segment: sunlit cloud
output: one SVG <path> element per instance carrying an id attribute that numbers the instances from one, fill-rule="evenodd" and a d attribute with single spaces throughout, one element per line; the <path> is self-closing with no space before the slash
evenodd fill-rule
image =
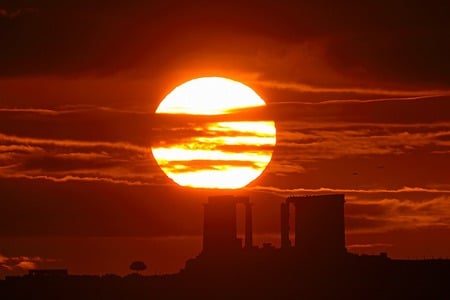
<path id="1" fill-rule="evenodd" d="M 29 261 L 21 261 L 15 266 L 17 267 L 24 270 L 29 270 L 36 269 L 37 265 L 35 262 Z"/>
<path id="2" fill-rule="evenodd" d="M 25 145 L 21 144 L 17 144 L 1 145 L 0 143 L 0 152 L 5 153 L 9 153 L 13 152 L 14 153 L 18 152 L 23 153 L 32 153 L 39 152 L 43 151 L 43 148 L 35 146 Z"/>
<path id="3" fill-rule="evenodd" d="M 47 263 L 45 264 L 59 262 L 59 259 L 47 258 L 36 256 L 28 257 L 30 256 L 5 256 L 0 253 L 0 267 L 9 271 L 21 271 L 25 270 L 36 269 L 40 264 Z"/>

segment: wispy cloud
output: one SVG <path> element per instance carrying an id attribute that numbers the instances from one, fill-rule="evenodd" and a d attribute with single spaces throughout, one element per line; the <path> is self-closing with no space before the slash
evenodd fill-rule
<path id="1" fill-rule="evenodd" d="M 450 95 L 450 90 L 443 89 L 417 90 L 388 89 L 382 88 L 370 88 L 348 87 L 342 87 L 336 88 L 316 86 L 302 83 L 294 82 L 269 81 L 267 80 L 254 80 L 252 83 L 260 86 L 278 89 L 292 90 L 298 92 L 323 93 L 348 93 L 364 95 L 372 94 L 373 95 L 396 96 L 431 96 Z"/>
<path id="2" fill-rule="evenodd" d="M 450 196 L 442 194 L 448 194 L 448 190 L 446 193 L 439 193 L 443 196 L 434 197 L 423 200 L 414 200 L 391 198 L 368 200 L 351 200 L 346 203 L 346 221 L 349 232 L 374 232 L 387 231 L 399 229 L 411 229 L 423 227 L 441 227 L 450 228 L 450 200 Z"/>
<path id="3" fill-rule="evenodd" d="M 0 113 L 31 113 L 47 115 L 56 115 L 61 113 L 60 111 L 48 109 L 36 108 L 0 108 Z"/>
<path id="4" fill-rule="evenodd" d="M 43 139 L 27 137 L 22 137 L 10 135 L 2 134 L 0 132 L 0 141 L 5 142 L 22 144 L 35 145 L 46 145 L 64 147 L 82 147 L 87 148 L 102 147 L 109 148 L 130 150 L 142 153 L 150 153 L 150 148 L 143 147 L 134 145 L 129 143 L 119 142 L 115 142 L 89 141 L 67 140 L 63 139 L 60 140 L 56 139 Z"/>
<path id="5" fill-rule="evenodd" d="M 277 102 L 277 104 L 289 104 L 298 103 L 321 106 L 332 104 L 349 104 L 353 103 L 357 104 L 372 103 L 398 102 L 402 101 L 406 102 L 410 102 L 416 100 L 423 100 L 425 101 L 433 99 L 437 99 L 443 96 L 450 95 L 450 89 L 446 93 L 438 94 L 433 94 L 431 95 L 427 94 L 415 96 L 406 96 L 402 97 L 401 95 L 397 97 L 380 98 L 374 97 L 376 98 L 362 99 L 341 99 L 325 100 L 313 102 L 307 102 L 303 101 L 297 102 Z"/>
<path id="6" fill-rule="evenodd" d="M 107 153 L 103 151 L 104 152 L 97 153 L 99 152 L 86 152 L 88 153 L 78 152 L 66 153 L 56 154 L 55 157 L 62 158 L 62 159 L 79 160 L 87 160 L 102 159 L 111 158 L 111 156 Z"/>
<path id="7" fill-rule="evenodd" d="M 82 177 L 69 175 L 60 177 L 47 176 L 43 175 L 37 175 L 15 174 L 0 174 L 0 178 L 28 179 L 33 180 L 45 180 L 55 182 L 81 181 L 88 182 L 103 182 L 117 184 L 123 184 L 133 186 L 149 186 L 154 185 L 148 182 L 134 181 L 118 179 L 103 177 L 92 177 L 86 176 Z M 157 184 L 160 185 L 162 184 Z"/>
<path id="8" fill-rule="evenodd" d="M 98 181 L 116 184 L 137 185 L 149 185 L 163 181 L 164 177 L 162 173 L 156 165 L 152 157 L 150 148 L 137 146 L 129 143 L 117 142 L 87 141 L 29 138 L 0 134 L 0 178 L 20 178 L 34 180 L 47 180 L 55 182 L 78 181 Z"/>
<path id="9" fill-rule="evenodd" d="M 446 153 L 450 147 L 450 142 L 447 138 L 450 134 L 450 124 L 418 124 L 409 126 L 398 124 L 391 126 L 384 124 L 377 125 L 369 124 L 354 124 L 350 123 L 321 125 L 307 124 L 300 122 L 289 122 L 280 124 L 277 139 L 277 151 L 281 160 L 288 161 L 294 165 L 303 164 L 301 162 L 328 159 L 334 159 L 342 157 L 351 157 L 367 155 L 398 155 L 412 152 L 419 149 L 424 149 L 431 154 Z"/>
<path id="10" fill-rule="evenodd" d="M 383 248 L 388 248 L 393 246 L 392 244 L 386 243 L 371 243 L 367 244 L 356 244 L 346 245 L 346 248 L 350 250 L 360 249 L 364 249 Z"/>
<path id="11" fill-rule="evenodd" d="M 394 189 L 359 189 L 337 188 L 319 187 L 321 188 L 282 188 L 270 186 L 252 186 L 245 189 L 252 191 L 257 191 L 270 192 L 283 197 L 294 195 L 312 194 L 321 193 L 332 193 L 355 194 L 387 194 L 410 193 L 429 193 L 450 194 L 450 190 L 446 189 L 442 189 L 422 187 L 411 187 L 405 186 L 400 188 Z"/>
<path id="12" fill-rule="evenodd" d="M 50 108 L 28 107 L 0 107 L 0 113 L 24 114 L 28 114 L 49 115 L 54 116 L 72 114 L 86 113 L 93 112 L 105 112 L 121 114 L 148 115 L 152 113 L 146 108 L 134 109 L 130 109 L 111 107 L 104 106 L 86 105 L 66 105 L 58 107 Z"/>
<path id="13" fill-rule="evenodd" d="M 22 145 L 17 144 L 3 145 L 0 144 L 0 153 L 11 152 L 23 152 L 28 153 L 39 152 L 43 150 L 41 147 L 27 145 L 21 144 Z"/>

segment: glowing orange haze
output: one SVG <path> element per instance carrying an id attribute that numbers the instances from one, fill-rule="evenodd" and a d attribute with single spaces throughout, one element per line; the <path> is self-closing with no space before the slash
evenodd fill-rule
<path id="1" fill-rule="evenodd" d="M 203 127 L 194 129 L 198 135 L 189 139 L 167 145 L 162 140 L 159 146 L 154 146 L 152 150 L 154 157 L 165 174 L 180 185 L 201 188 L 213 188 L 232 189 L 241 188 L 257 178 L 263 171 L 271 160 L 272 150 L 276 143 L 276 131 L 274 122 L 265 120 L 257 121 L 247 121 L 238 120 L 230 122 L 218 122 L 208 123 Z M 265 106 L 265 102 L 251 89 L 243 84 L 229 79 L 217 77 L 208 77 L 191 80 L 176 88 L 164 99 L 155 112 L 160 114 L 201 115 L 228 115 L 239 109 L 244 109 Z"/>

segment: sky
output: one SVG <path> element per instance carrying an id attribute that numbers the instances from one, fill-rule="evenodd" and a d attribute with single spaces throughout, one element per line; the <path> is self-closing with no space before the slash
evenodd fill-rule
<path id="1" fill-rule="evenodd" d="M 185 260 L 198 254 L 201 249 L 202 205 L 214 191 L 179 187 L 166 177 L 154 160 L 150 148 L 162 139 L 159 129 L 165 123 L 154 112 L 163 98 L 176 86 L 188 80 L 204 76 L 224 76 L 244 83 L 253 88 L 268 104 L 262 116 L 274 121 L 277 129 L 277 143 L 270 163 L 262 175 L 248 186 L 232 193 L 249 195 L 254 204 L 255 241 L 279 244 L 279 204 L 286 196 L 322 193 L 346 193 L 345 215 L 347 248 L 350 252 L 375 254 L 384 251 L 396 258 L 450 257 L 450 56 L 449 1 L 339 1 L 124 1 L 119 4 L 97 1 L 0 1 L 0 276 L 22 273 L 33 267 L 66 267 L 73 273 L 127 273 L 130 262 L 141 258 L 149 267 L 148 274 L 174 272 L 182 268 Z M 179 128 L 173 135 L 188 134 L 188 128 Z"/>

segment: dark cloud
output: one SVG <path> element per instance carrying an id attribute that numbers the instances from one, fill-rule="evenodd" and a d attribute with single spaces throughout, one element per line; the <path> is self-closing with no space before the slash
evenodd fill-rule
<path id="1" fill-rule="evenodd" d="M 326 84 L 327 79 L 301 75 L 314 72 L 314 67 L 330 69 L 321 73 L 336 73 L 360 83 L 389 86 L 401 86 L 415 89 L 412 82 L 421 86 L 448 87 L 450 73 L 449 48 L 449 21 L 444 12 L 449 8 L 446 2 L 434 2 L 411 1 L 406 4 L 400 1 L 366 1 L 362 3 L 334 3 L 286 1 L 230 1 L 222 2 L 200 1 L 157 1 L 145 2 L 135 1 L 125 4 L 81 4 L 77 1 L 39 1 L 33 3 L 40 12 L 12 19 L 0 18 L 0 33 L 3 37 L 0 53 L 3 77 L 29 75 L 62 75 L 66 76 L 103 75 L 129 70 L 137 70 L 141 73 L 163 75 L 171 70 L 195 67 L 205 70 L 231 68 L 259 73 L 263 78 Z M 311 45 L 310 54 L 317 62 L 307 62 L 302 50 L 298 57 L 288 49 L 294 49 L 299 45 Z M 24 8 L 17 4 L 3 10 L 3 15 Z M 285 58 L 282 68 L 275 62 Z M 309 66 L 307 70 L 299 70 L 305 63 Z"/>
<path id="2" fill-rule="evenodd" d="M 363 76 L 367 79 L 372 79 L 385 86 L 399 86 L 399 82 L 406 82 L 415 83 L 421 86 L 446 86 L 450 78 L 450 60 L 447 54 L 450 50 L 450 34 L 448 18 L 441 13 L 450 8 L 448 3 L 436 6 L 432 10 L 427 4 L 420 7 L 416 5 L 405 7 L 403 12 L 410 12 L 409 16 L 400 15 L 398 22 L 406 22 L 400 26 L 395 26 L 388 30 L 376 30 L 370 33 L 362 31 L 342 37 L 334 39 L 327 50 L 328 61 L 338 70 L 353 77 Z M 387 22 L 382 17 L 377 21 L 382 24 Z"/>

